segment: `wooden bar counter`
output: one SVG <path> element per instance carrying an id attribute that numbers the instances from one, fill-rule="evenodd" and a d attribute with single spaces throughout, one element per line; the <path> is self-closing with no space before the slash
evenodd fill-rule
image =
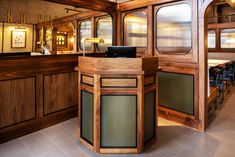
<path id="1" fill-rule="evenodd" d="M 77 114 L 77 107 L 78 103 L 77 96 L 77 80 L 78 76 L 77 73 L 74 69 L 78 64 L 78 55 L 53 55 L 49 56 L 0 57 L 0 111 L 0 143 L 19 137 L 66 120 L 75 117 Z"/>
<path id="2" fill-rule="evenodd" d="M 157 134 L 157 75 L 158 63 L 157 58 L 153 57 L 149 58 L 106 58 L 84 57 L 79 57 L 78 74 L 78 82 L 79 114 L 78 118 L 79 126 L 78 130 L 79 140 L 84 144 L 97 153 L 139 153 L 154 140 L 156 140 Z"/>

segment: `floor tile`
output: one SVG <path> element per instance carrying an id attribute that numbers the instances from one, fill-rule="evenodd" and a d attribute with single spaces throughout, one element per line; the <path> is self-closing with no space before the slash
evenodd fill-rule
<path id="1" fill-rule="evenodd" d="M 3 144 L 0 144 L 0 157 L 32 157 L 32 155 L 24 145 L 17 139 L 18 140 L 14 140 Z"/>
<path id="2" fill-rule="evenodd" d="M 35 154 L 39 155 L 43 153 L 43 152 L 47 152 L 50 148 L 54 147 L 55 145 L 49 138 L 40 131 L 38 132 L 37 132 L 24 136 L 19 139 L 32 154 L 37 155 Z"/>

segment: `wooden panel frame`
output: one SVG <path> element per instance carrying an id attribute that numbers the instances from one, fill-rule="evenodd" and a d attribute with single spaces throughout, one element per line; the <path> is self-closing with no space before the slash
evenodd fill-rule
<path id="1" fill-rule="evenodd" d="M 160 60 L 163 61 L 181 62 L 196 63 L 198 62 L 197 45 L 198 41 L 197 40 L 197 2 L 193 0 L 181 0 L 183 1 L 168 3 L 164 4 L 155 6 L 154 9 L 154 43 L 153 48 L 154 46 L 154 52 L 155 56 L 160 57 Z M 191 23 L 192 29 L 192 45 L 191 49 L 189 53 L 184 55 L 171 54 L 167 55 L 168 54 L 162 54 L 157 51 L 156 43 L 157 41 L 156 36 L 157 38 L 156 33 L 157 31 L 155 25 L 156 27 L 156 16 L 159 9 L 163 7 L 176 5 L 179 4 L 189 4 L 190 8 L 191 6 L 192 18 L 192 25 Z"/>
<path id="2" fill-rule="evenodd" d="M 101 77 L 101 88 L 137 88 L 138 86 L 138 79 L 135 77 L 130 77 L 126 78 L 120 77 Z M 113 81 L 117 82 L 115 81 L 119 80 L 117 81 L 123 81 L 122 84 L 115 85 Z M 104 81 L 106 81 L 104 80 L 109 81 L 105 83 Z M 132 82 L 133 81 L 135 82 Z M 133 84 L 135 85 L 132 85 Z"/>
<path id="3" fill-rule="evenodd" d="M 138 8 L 133 10 L 129 10 L 127 11 L 121 12 L 121 18 L 120 16 L 121 20 L 120 26 L 121 28 L 120 27 L 121 33 L 121 38 L 120 36 L 121 45 L 125 45 L 125 41 L 124 36 L 125 32 L 124 28 L 125 22 L 124 23 L 126 15 L 130 13 L 141 11 L 144 11 L 146 13 L 147 19 L 146 17 L 147 23 L 147 39 L 149 38 L 149 34 L 148 27 L 150 23 L 149 18 L 150 14 L 149 16 L 147 7 L 143 8 Z M 146 48 L 138 48 L 137 46 L 137 54 L 141 55 L 145 55 L 148 54 L 148 49 L 149 41 L 148 39 Z"/>
<path id="4" fill-rule="evenodd" d="M 59 112 L 63 110 L 67 110 L 67 109 L 76 107 L 78 104 L 75 104 L 68 107 L 64 108 L 54 111 L 50 112 L 46 112 L 46 110 L 50 110 L 44 105 L 46 104 L 45 93 L 46 93 L 45 90 L 45 81 L 46 77 L 58 75 L 62 75 L 67 74 L 78 73 L 74 71 L 72 71 L 70 72 L 54 73 L 47 74 L 43 75 L 43 94 L 44 92 L 43 99 L 43 114 L 44 116 L 55 113 L 55 112 Z M 51 106 L 50 104 L 49 106 Z"/>
<path id="5" fill-rule="evenodd" d="M 82 74 L 81 75 L 81 83 L 92 87 L 94 86 L 94 77 L 88 75 Z"/>
<path id="6" fill-rule="evenodd" d="M 200 128 L 200 115 L 199 110 L 200 112 L 199 99 L 199 87 L 198 89 L 199 84 L 199 80 L 198 69 L 193 68 L 177 67 L 161 66 L 162 68 L 162 72 L 176 73 L 179 74 L 193 75 L 194 77 L 194 115 L 191 115 L 187 114 L 177 111 L 169 109 L 162 107 L 159 106 L 159 116 L 160 116 L 167 119 L 181 123 L 190 127 L 192 127 L 198 129 Z"/>
<path id="7" fill-rule="evenodd" d="M 230 22 L 232 23 L 222 23 L 208 24 L 208 30 L 214 30 L 216 33 L 216 48 L 208 48 L 208 52 L 223 53 L 234 53 L 235 49 L 235 48 L 221 48 L 221 33 L 222 29 L 235 29 L 235 22 Z"/>
<path id="8" fill-rule="evenodd" d="M 114 23 L 114 18 L 112 14 L 107 14 L 109 15 L 106 15 L 95 17 L 95 37 L 97 37 L 98 33 L 97 24 L 100 19 L 104 18 L 111 17 L 112 21 L 112 45 L 114 45 L 114 40 L 115 42 L 114 37 L 115 39 L 114 32 L 115 32 L 114 27 L 115 29 L 114 25 L 115 21 Z M 98 49 L 98 44 L 95 44 L 95 51 L 99 53 L 103 53 Z"/>
<path id="9" fill-rule="evenodd" d="M 156 83 L 156 76 L 154 75 L 146 77 L 144 79 L 144 86 L 147 86 L 152 85 Z"/>
<path id="10" fill-rule="evenodd" d="M 35 97 L 36 95 L 35 104 L 35 109 L 36 109 L 34 118 L 26 121 L 22 121 L 16 124 L 11 125 L 0 129 L 0 134 L 2 138 L 0 138 L 0 144 L 7 141 L 39 130 L 44 128 L 77 116 L 77 106 L 63 110 L 47 115 L 43 115 L 43 95 L 44 97 L 43 88 L 43 75 L 48 75 L 57 73 L 66 73 L 75 72 L 74 67 L 78 65 L 78 55 L 50 55 L 48 56 L 38 56 L 16 57 L 5 57 L 1 59 L 2 64 L 0 66 L 1 71 L 0 72 L 0 81 L 10 80 L 15 79 L 26 79 L 31 77 L 35 78 Z"/>
<path id="11" fill-rule="evenodd" d="M 94 28 L 93 30 L 94 26 L 94 23 L 92 19 L 93 18 L 87 18 L 83 19 L 79 21 L 77 21 L 77 27 L 78 25 L 77 30 L 77 44 L 76 42 L 77 46 L 77 51 L 79 52 L 83 52 L 81 45 L 81 37 L 80 39 L 81 34 L 80 33 L 81 23 L 87 21 L 91 21 L 91 37 L 95 37 L 93 36 L 94 32 L 93 34 L 94 30 L 93 32 Z M 85 50 L 85 53 L 90 53 L 94 52 L 93 49 L 94 51 L 94 46 L 91 42 L 91 50 Z"/>
<path id="12" fill-rule="evenodd" d="M 9 81 L 27 81 L 27 83 L 29 83 L 28 80 L 33 81 L 34 93 L 29 93 L 32 94 L 32 99 L 34 99 L 34 105 L 33 103 L 34 110 L 32 111 L 33 113 L 27 111 L 29 108 L 25 111 L 23 107 L 21 106 L 15 106 L 15 108 L 12 108 L 12 111 L 13 109 L 15 115 L 12 116 L 17 119 L 12 120 L 12 118 L 8 117 L 6 117 L 10 119 L 4 119 L 4 117 L 2 117 L 4 114 L 3 115 L 1 114 L 1 119 L 3 123 L 3 120 L 5 124 L 4 126 L 0 126 L 0 130 L 6 128 L 11 127 L 18 124 L 32 120 L 36 118 L 37 112 L 36 108 L 37 108 L 36 90 L 36 76 L 32 77 L 22 78 L 17 78 L 4 80 L 0 80 L 0 82 L 4 82 L 6 81 L 10 83 Z M 18 112 L 18 108 L 17 107 L 20 107 L 21 112 L 24 111 L 23 115 L 18 115 L 17 110 Z M 17 97 L 13 95 L 9 95 L 9 96 L 14 96 L 14 100 L 13 97 L 11 98 L 12 100 L 10 101 L 14 101 L 16 98 Z M 26 105 L 29 105 L 27 101 L 29 100 L 23 100 L 26 101 Z M 14 105 L 15 104 L 11 104 L 7 106 L 10 107 L 10 105 Z M 10 124 L 6 124 L 10 122 Z M 4 98 L 1 99 L 5 99 L 5 96 Z M 21 88 L 23 88 L 22 85 Z M 12 115 L 7 115 L 10 116 Z M 31 116 L 33 117 L 28 117 Z M 28 107 L 30 106 L 26 106 Z M 31 111 L 30 109 L 29 111 Z"/>
<path id="13" fill-rule="evenodd" d="M 57 3 L 68 5 L 74 6 L 77 7 L 81 7 L 94 10 L 99 11 L 107 12 L 112 13 L 114 11 L 115 11 L 117 4 L 114 2 L 106 0 L 88 0 L 90 1 L 84 0 L 78 0 L 80 1 L 74 0 L 45 0 L 47 1 Z"/>

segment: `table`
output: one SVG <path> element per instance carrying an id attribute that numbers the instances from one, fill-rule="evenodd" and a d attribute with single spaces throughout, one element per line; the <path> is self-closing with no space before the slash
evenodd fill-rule
<path id="1" fill-rule="evenodd" d="M 231 62 L 231 60 L 224 60 L 212 59 L 208 59 L 208 67 L 213 67 L 222 65 L 220 66 L 225 66 L 223 65 L 229 62 Z"/>

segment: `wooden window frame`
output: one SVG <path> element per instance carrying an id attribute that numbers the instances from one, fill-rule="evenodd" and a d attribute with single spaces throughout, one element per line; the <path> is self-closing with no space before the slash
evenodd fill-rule
<path id="1" fill-rule="evenodd" d="M 113 15 L 103 15 L 105 16 L 100 16 L 95 18 L 95 37 L 98 37 L 98 24 L 99 20 L 105 18 L 110 17 L 112 20 L 112 46 L 114 42 L 114 20 L 112 16 Z M 102 53 L 99 49 L 98 44 L 95 44 L 95 48 L 96 52 Z"/>
<path id="2" fill-rule="evenodd" d="M 184 0 L 182 1 L 177 2 L 162 4 L 154 6 L 154 46 L 153 44 L 154 50 L 154 55 L 160 58 L 161 61 L 180 62 L 197 63 L 198 61 L 198 42 L 197 38 L 198 36 L 197 32 L 198 28 L 197 29 L 198 21 L 198 15 L 193 12 L 197 12 L 198 8 L 197 7 L 197 2 L 193 0 Z M 157 49 L 157 27 L 156 29 L 157 21 L 157 13 L 161 8 L 169 6 L 179 5 L 180 4 L 188 4 L 191 8 L 192 15 L 191 20 L 191 42 L 191 44 L 192 42 L 190 51 L 186 54 L 165 54 L 159 53 L 159 51 Z"/>
<path id="3" fill-rule="evenodd" d="M 144 11 L 146 13 L 147 27 L 147 44 L 145 48 L 143 48 L 137 47 L 137 53 L 140 54 L 147 54 L 148 52 L 148 48 L 149 42 L 148 44 L 149 40 L 148 42 L 149 35 L 148 26 L 150 24 L 148 16 L 150 15 L 148 15 L 148 11 L 147 7 L 143 8 L 139 8 L 132 10 L 125 11 L 121 13 L 121 28 L 122 32 L 121 30 L 122 34 L 121 32 L 122 37 L 120 38 L 122 38 L 121 43 L 123 46 L 128 46 L 126 45 L 125 44 L 125 38 L 124 40 L 125 32 L 125 28 L 124 30 L 125 23 L 125 19 L 126 15 L 129 15 L 127 14 L 132 13 L 140 11 Z"/>

